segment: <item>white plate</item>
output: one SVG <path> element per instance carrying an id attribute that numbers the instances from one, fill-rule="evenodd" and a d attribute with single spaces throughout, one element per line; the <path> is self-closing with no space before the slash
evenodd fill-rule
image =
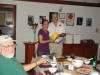
<path id="1" fill-rule="evenodd" d="M 87 70 L 82 72 L 81 70 L 83 69 L 77 69 L 77 73 L 78 72 L 82 74 L 88 74 L 92 71 L 88 69 L 84 69 L 82 70 Z"/>
<path id="2" fill-rule="evenodd" d="M 73 74 L 67 73 L 57 73 L 54 75 L 71 75 Z"/>
<path id="3" fill-rule="evenodd" d="M 44 58 L 47 58 L 47 55 L 43 55 L 40 57 Z"/>

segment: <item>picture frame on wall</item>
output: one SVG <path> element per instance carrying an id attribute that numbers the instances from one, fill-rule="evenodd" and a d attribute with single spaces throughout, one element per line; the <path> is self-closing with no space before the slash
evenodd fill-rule
<path id="1" fill-rule="evenodd" d="M 59 19 L 65 19 L 65 13 L 59 13 Z"/>
<path id="2" fill-rule="evenodd" d="M 7 14 L 5 14 L 6 16 L 5 17 L 6 25 L 14 24 L 13 23 L 13 14 L 11 13 Z"/>
<path id="3" fill-rule="evenodd" d="M 83 23 L 83 17 L 77 17 L 77 25 L 80 25 L 80 27 Z"/>
<path id="4" fill-rule="evenodd" d="M 86 18 L 86 26 L 92 26 L 92 18 Z"/>
<path id="5" fill-rule="evenodd" d="M 66 24 L 66 20 L 64 19 L 59 19 L 59 21 L 65 25 Z"/>
<path id="6" fill-rule="evenodd" d="M 4 13 L 0 13 L 0 25 L 5 25 L 5 14 Z"/>
<path id="7" fill-rule="evenodd" d="M 49 22 L 52 22 L 52 14 L 57 13 L 58 15 L 58 12 L 49 12 Z"/>
<path id="8" fill-rule="evenodd" d="M 43 21 L 46 20 L 46 16 L 39 16 L 39 21 L 41 25 Z"/>
<path id="9" fill-rule="evenodd" d="M 34 16 L 30 15 L 28 17 L 28 25 L 30 25 L 34 24 Z"/>
<path id="10" fill-rule="evenodd" d="M 66 25 L 69 26 L 74 26 L 75 13 L 67 13 L 66 18 Z"/>

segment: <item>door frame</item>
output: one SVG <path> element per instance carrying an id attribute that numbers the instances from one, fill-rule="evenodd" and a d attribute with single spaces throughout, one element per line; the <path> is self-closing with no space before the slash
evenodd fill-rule
<path id="1" fill-rule="evenodd" d="M 13 13 L 14 25 L 13 38 L 15 41 L 16 39 L 16 5 L 8 4 L 0 4 L 0 8 L 11 8 L 13 11 Z"/>

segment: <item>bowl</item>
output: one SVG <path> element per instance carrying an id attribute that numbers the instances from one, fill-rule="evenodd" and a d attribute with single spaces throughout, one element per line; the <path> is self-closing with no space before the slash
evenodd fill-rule
<path id="1" fill-rule="evenodd" d="M 44 58 L 47 58 L 47 55 L 43 55 L 40 57 Z"/>
<path id="2" fill-rule="evenodd" d="M 76 67 L 82 67 L 83 65 L 83 61 L 81 60 L 76 60 L 78 59 L 74 60 L 73 59 L 72 64 Z"/>
<path id="3" fill-rule="evenodd" d="M 55 67 L 57 64 L 57 62 L 54 62 L 54 61 L 50 63 L 52 67 Z"/>
<path id="4" fill-rule="evenodd" d="M 49 70 L 51 73 L 55 73 L 57 70 L 57 68 L 55 67 L 50 67 Z"/>

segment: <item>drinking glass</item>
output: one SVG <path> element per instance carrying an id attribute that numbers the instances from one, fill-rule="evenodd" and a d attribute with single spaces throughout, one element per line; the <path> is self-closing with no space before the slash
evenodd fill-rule
<path id="1" fill-rule="evenodd" d="M 57 66 L 58 68 L 58 72 L 64 72 L 64 67 L 63 63 L 59 62 Z"/>

